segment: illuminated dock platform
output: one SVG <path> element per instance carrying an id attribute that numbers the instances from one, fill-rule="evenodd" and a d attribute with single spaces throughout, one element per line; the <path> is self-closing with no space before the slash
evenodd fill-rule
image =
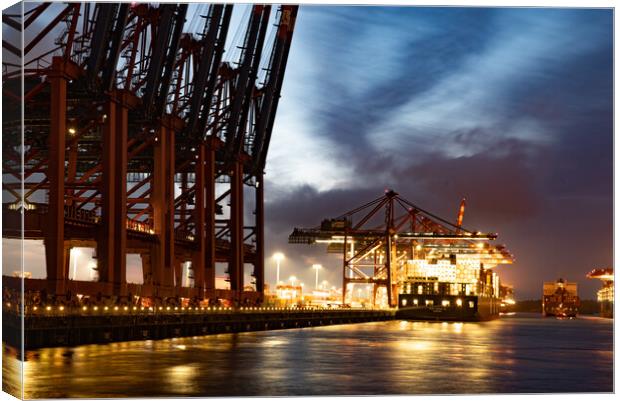
<path id="1" fill-rule="evenodd" d="M 138 340 L 147 340 L 226 333 L 299 328 L 330 325 L 381 321 L 394 319 L 395 311 L 390 309 L 341 309 L 252 307 L 235 309 L 219 307 L 205 308 L 166 308 L 98 307 L 69 309 L 65 307 L 45 308 L 26 311 L 24 322 L 24 349 L 34 349 L 38 348 Z M 3 342 L 19 349 L 20 339 L 21 317 L 14 308 L 4 305 Z"/>

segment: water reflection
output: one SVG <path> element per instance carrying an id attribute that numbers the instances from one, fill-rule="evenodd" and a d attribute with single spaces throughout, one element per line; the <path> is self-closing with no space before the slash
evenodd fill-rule
<path id="1" fill-rule="evenodd" d="M 512 317 L 502 320 L 483 323 L 446 323 L 398 321 L 236 334 L 228 334 L 156 341 L 142 341 L 29 351 L 24 356 L 25 398 L 84 397 L 214 396 L 251 395 L 430 394 L 515 392 L 612 391 L 612 322 L 607 320 L 581 319 L 562 321 L 534 318 Z M 19 365 L 15 356 L 6 351 L 3 356 L 4 388 L 17 389 Z"/>

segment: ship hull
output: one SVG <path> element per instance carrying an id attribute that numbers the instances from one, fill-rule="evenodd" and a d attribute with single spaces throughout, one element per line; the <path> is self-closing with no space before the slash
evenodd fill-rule
<path id="1" fill-rule="evenodd" d="M 397 318 L 405 320 L 453 321 L 485 321 L 495 319 L 499 317 L 500 307 L 501 301 L 497 298 L 470 296 L 449 296 L 427 295 L 399 294 L 399 308 L 396 313 Z M 423 303 L 422 307 L 416 304 Z"/>

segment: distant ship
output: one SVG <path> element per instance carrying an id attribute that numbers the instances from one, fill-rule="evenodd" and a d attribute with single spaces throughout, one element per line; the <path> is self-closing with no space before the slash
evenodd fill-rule
<path id="1" fill-rule="evenodd" d="M 563 279 L 559 278 L 556 282 L 545 282 L 543 286 L 543 300 L 542 302 L 543 316 L 568 317 L 577 317 L 580 300 L 577 294 L 577 284 L 567 282 Z"/>

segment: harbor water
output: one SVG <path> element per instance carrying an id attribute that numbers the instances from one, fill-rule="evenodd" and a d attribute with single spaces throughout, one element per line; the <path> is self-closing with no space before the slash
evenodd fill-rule
<path id="1" fill-rule="evenodd" d="M 392 321 L 273 331 L 267 331 L 150 341 L 140 341 L 27 351 L 23 371 L 25 383 L 24 396 L 30 398 L 189 396 L 236 396 L 426 394 L 613 392 L 613 320 L 591 317 L 563 320 L 541 317 L 537 314 L 517 314 L 489 322 L 463 323 Z M 3 390 L 12 392 L 18 390 L 19 364 L 14 351 L 5 346 L 3 356 Z"/>

